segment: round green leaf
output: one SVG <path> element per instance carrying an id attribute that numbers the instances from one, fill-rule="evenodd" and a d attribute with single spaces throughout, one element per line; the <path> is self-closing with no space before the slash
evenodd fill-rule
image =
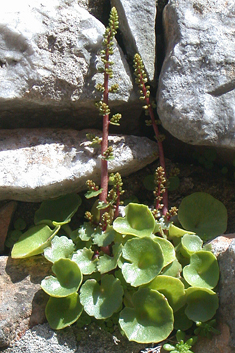
<path id="1" fill-rule="evenodd" d="M 202 239 L 199 236 L 190 234 L 185 234 L 181 239 L 181 246 L 182 244 L 181 252 L 185 257 L 189 257 L 194 253 L 202 249 L 203 243 Z"/>
<path id="2" fill-rule="evenodd" d="M 149 282 L 159 274 L 163 266 L 164 260 L 162 252 L 160 245 L 149 238 L 134 238 L 128 241 L 127 241 L 123 248 L 122 253 L 123 258 L 128 261 L 123 264 L 121 269 L 124 277 L 126 281 L 135 287 Z"/>
<path id="3" fill-rule="evenodd" d="M 70 238 L 69 240 L 66 236 L 62 236 L 60 237 L 56 236 L 52 239 L 51 244 L 52 245 L 44 250 L 44 255 L 47 260 L 53 263 L 61 258 L 70 258 L 75 248 L 74 244 Z"/>
<path id="4" fill-rule="evenodd" d="M 219 278 L 219 266 L 216 257 L 210 252 L 201 250 L 193 254 L 190 258 L 190 264 L 184 267 L 183 271 L 183 275 L 186 281 L 192 286 L 198 287 L 202 287 L 212 289 L 217 285 Z"/>
<path id="5" fill-rule="evenodd" d="M 39 225 L 31 228 L 20 236 L 18 241 L 14 245 L 11 254 L 11 258 L 25 258 L 29 257 L 43 253 L 44 249 L 49 246 L 52 239 L 56 234 L 59 231 L 60 227 L 56 227 L 54 230 L 50 229 L 47 225 Z"/>
<path id="6" fill-rule="evenodd" d="M 123 289 L 121 285 L 120 280 L 111 275 L 105 274 L 101 279 L 101 284 L 99 285 L 96 280 L 92 279 L 86 281 L 82 286 L 80 292 L 80 300 L 84 308 L 88 315 L 93 316 L 97 319 L 105 319 L 109 317 L 121 307 L 123 294 Z"/>
<path id="7" fill-rule="evenodd" d="M 53 297 L 65 297 L 76 292 L 79 288 L 82 282 L 82 274 L 77 264 L 73 261 L 69 259 L 61 259 L 53 263 L 52 270 L 58 278 L 56 278 L 53 276 L 48 276 L 42 280 L 41 285 L 42 289 L 48 294 Z"/>
<path id="8" fill-rule="evenodd" d="M 163 267 L 164 267 L 168 265 L 174 261 L 176 257 L 175 256 L 175 251 L 174 247 L 172 243 L 166 239 L 159 237 L 153 237 L 154 242 L 158 243 L 160 246 L 161 247 L 164 259 Z"/>
<path id="9" fill-rule="evenodd" d="M 39 209 L 36 211 L 34 219 L 35 224 L 46 224 L 50 226 L 62 225 L 70 222 L 73 215 L 74 215 L 81 203 L 81 199 L 79 195 L 75 194 L 67 194 L 69 195 L 62 196 L 54 199 L 43 201 Z"/>
<path id="10" fill-rule="evenodd" d="M 139 343 L 146 343 L 159 342 L 167 338 L 173 329 L 173 311 L 168 302 L 162 294 L 154 290 L 147 288 L 141 288 L 135 293 L 133 295 L 132 299 L 134 307 L 132 308 L 127 307 L 122 310 L 120 314 L 119 324 L 129 340 L 138 342 Z"/>
<path id="11" fill-rule="evenodd" d="M 217 294 L 210 289 L 195 287 L 191 287 L 186 290 L 186 300 L 187 306 L 185 310 L 185 314 L 189 317 L 188 318 L 196 322 L 198 321 L 205 322 L 209 320 L 214 316 L 219 305 L 219 300 Z"/>
<path id="12" fill-rule="evenodd" d="M 186 229 L 196 232 L 203 240 L 207 240 L 224 233 L 227 227 L 227 211 L 223 203 L 219 201 L 210 195 L 206 193 L 202 192 L 197 192 L 184 198 L 180 204 L 178 214 L 178 218 L 182 226 Z"/>
<path id="13" fill-rule="evenodd" d="M 51 328 L 57 330 L 62 329 L 72 324 L 78 320 L 83 311 L 83 307 L 80 303 L 78 293 L 74 293 L 64 298 L 58 298 L 50 297 L 50 298 L 46 306 L 45 312 L 47 320 Z"/>
<path id="14" fill-rule="evenodd" d="M 75 254 L 72 256 L 72 260 L 77 263 L 82 273 L 85 275 L 91 274 L 96 271 L 97 265 L 97 260 L 92 260 L 93 255 L 94 253 L 91 249 L 83 248 L 84 249 L 77 250 Z"/>
<path id="15" fill-rule="evenodd" d="M 161 275 L 156 277 L 153 281 L 148 284 L 147 287 L 151 289 L 156 290 L 163 294 L 167 299 L 174 312 L 180 309 L 185 303 L 185 291 L 183 283 L 178 279 L 173 277 Z"/>
<path id="16" fill-rule="evenodd" d="M 125 217 L 117 217 L 113 223 L 113 228 L 118 232 L 122 234 L 128 234 L 140 237 L 145 237 L 151 235 L 155 227 L 155 221 L 153 216 L 151 212 L 147 206 L 142 204 L 130 203 L 125 208 Z"/>

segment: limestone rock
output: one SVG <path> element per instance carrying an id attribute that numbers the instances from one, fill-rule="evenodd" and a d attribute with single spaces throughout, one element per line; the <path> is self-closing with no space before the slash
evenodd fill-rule
<path id="1" fill-rule="evenodd" d="M 101 136 L 100 131 L 94 130 L 85 130 L 81 131 L 57 129 L 18 129 L 14 130 L 0 130 L 0 199 L 13 199 L 17 200 L 38 202 L 50 198 L 73 192 L 79 192 L 87 189 L 85 183 L 87 179 L 91 179 L 98 183 L 100 182 L 100 150 L 96 148 L 91 147 L 86 137 L 86 132 L 92 132 L 97 135 Z M 118 136 L 110 136 L 109 141 L 114 150 L 114 160 L 109 162 L 109 172 L 119 172 L 123 176 L 128 175 L 142 168 L 153 161 L 157 158 L 157 144 L 144 137 L 139 137 L 128 135 L 120 135 Z"/>
<path id="2" fill-rule="evenodd" d="M 45 324 L 41 325 L 38 325 L 26 332 L 25 336 L 24 336 L 10 348 L 6 349 L 4 353 L 36 353 L 40 352 L 61 353 L 135 353 L 139 353 L 141 348 L 145 346 L 134 342 L 128 342 L 119 332 L 112 334 L 102 330 L 100 330 L 98 326 L 94 324 L 90 325 L 87 329 L 80 329 L 75 326 L 73 327 L 69 327 L 61 331 L 56 332 L 49 328 L 49 324 Z"/>
<path id="3" fill-rule="evenodd" d="M 170 0 L 164 10 L 164 20 L 166 43 L 166 55 L 159 81 L 158 96 L 158 113 L 163 125 L 172 135 L 185 142 L 196 145 L 205 145 L 235 149 L 235 70 L 235 39 L 234 30 L 235 8 L 234 0 L 215 0 Z"/>
<path id="4" fill-rule="evenodd" d="M 21 337 L 29 327 L 45 322 L 45 306 L 48 299 L 47 295 L 40 289 L 41 280 L 50 273 L 51 264 L 41 256 L 33 257 L 29 259 L 14 260 L 5 256 L 0 256 L 0 296 L 1 300 L 0 311 L 0 348 L 8 345 L 13 341 Z"/>
<path id="5" fill-rule="evenodd" d="M 128 54 L 132 59 L 136 52 L 141 55 L 147 73 L 150 81 L 153 81 L 155 74 L 156 44 L 155 27 L 157 10 L 156 9 L 156 0 L 147 0 L 143 1 L 129 0 L 111 0 L 112 5 L 116 7 L 119 14 L 120 29 L 122 33 L 123 39 Z"/>
<path id="6" fill-rule="evenodd" d="M 15 211 L 17 206 L 17 202 L 11 201 L 13 202 L 9 202 L 0 208 L 0 254 L 3 253 L 4 249 L 4 245 L 7 235 L 9 226 L 13 215 Z"/>
<path id="7" fill-rule="evenodd" d="M 103 24 L 94 17 L 75 0 L 66 1 L 62 0 L 37 0 L 33 2 L 29 0 L 23 0 L 19 2 L 8 0 L 2 7 L 0 17 L 0 128 L 27 127 L 75 127 L 79 129 L 98 126 L 101 121 L 94 103 L 101 98 L 101 93 L 95 89 L 96 84 L 104 81 L 101 73 L 97 73 L 97 68 L 102 66 L 98 53 L 102 48 L 103 35 L 105 28 Z M 119 83 L 119 92 L 110 95 L 110 106 L 114 108 L 113 113 L 120 112 L 127 117 L 123 120 L 122 129 L 134 130 L 138 124 L 138 116 L 141 110 L 137 95 L 133 89 L 132 79 L 128 64 L 120 48 L 116 45 L 112 59 L 115 64 L 113 69 L 114 77 L 109 83 Z"/>
<path id="8" fill-rule="evenodd" d="M 213 253 L 217 256 L 220 268 L 220 278 L 218 291 L 219 293 L 220 304 L 218 312 L 216 316 L 218 327 L 221 333 L 220 335 L 214 335 L 211 340 L 202 337 L 195 346 L 195 353 L 235 353 L 235 328 L 234 324 L 235 320 L 235 307 L 234 300 L 235 280 L 234 276 L 235 268 L 235 237 L 234 233 L 229 235 L 219 236 L 210 242 Z"/>

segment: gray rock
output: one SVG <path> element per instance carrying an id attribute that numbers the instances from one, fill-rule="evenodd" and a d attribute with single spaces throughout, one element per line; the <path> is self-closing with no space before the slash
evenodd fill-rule
<path id="1" fill-rule="evenodd" d="M 235 269 L 235 234 L 228 234 L 220 236 L 210 242 L 213 253 L 217 256 L 220 268 L 220 279 L 218 288 L 220 303 L 219 309 L 216 316 L 218 327 L 221 333 L 220 335 L 214 335 L 211 340 L 206 338 L 201 338 L 194 348 L 196 353 L 235 353 L 235 306 L 234 301 L 235 281 L 234 277 Z"/>
<path id="2" fill-rule="evenodd" d="M 138 52 L 141 56 L 150 81 L 153 81 L 155 76 L 156 44 L 155 28 L 156 18 L 156 0 L 147 0 L 143 1 L 129 0 L 111 0 L 112 5 L 116 7 L 118 11 L 120 19 L 120 28 L 127 53 L 132 57 Z"/>
<path id="3" fill-rule="evenodd" d="M 27 331 L 24 337 L 23 337 L 10 348 L 6 349 L 4 353 L 42 353 L 46 352 L 51 353 L 123 353 L 139 353 L 140 349 L 145 346 L 134 342 L 128 342 L 125 338 L 121 336 L 119 332 L 112 334 L 102 330 L 95 324 L 90 325 L 86 330 L 75 327 L 70 327 L 56 332 L 51 329 L 47 323 L 42 325 L 38 325 Z"/>
<path id="4" fill-rule="evenodd" d="M 234 71 L 235 63 L 235 36 L 234 29 L 235 7 L 234 0 L 217 0 L 170 0 L 164 10 L 164 18 L 165 34 L 167 46 L 166 55 L 159 81 L 158 98 L 158 113 L 163 125 L 172 135 L 185 142 L 196 145 L 206 145 L 235 149 L 235 75 Z"/>
<path id="5" fill-rule="evenodd" d="M 82 7 L 78 5 L 76 0 L 54 0 L 49 2 L 45 0 L 36 1 L 24 0 L 19 3 L 12 0 L 4 3 L 0 16 L 0 128 L 27 127 L 59 127 L 66 126 L 81 129 L 85 127 L 100 125 L 101 120 L 93 103 L 101 98 L 101 94 L 95 88 L 96 84 L 103 81 L 103 75 L 97 72 L 97 68 L 101 66 L 101 61 L 98 53 L 102 47 L 103 34 L 105 30 L 104 25 Z M 122 128 L 134 131 L 139 122 L 136 118 L 140 113 L 140 106 L 137 95 L 133 89 L 132 78 L 128 65 L 120 48 L 116 45 L 112 59 L 115 63 L 113 70 L 114 76 L 110 83 L 119 83 L 119 92 L 110 95 L 110 104 L 114 109 L 114 113 L 119 110 L 127 118 L 123 120 Z"/>
<path id="6" fill-rule="evenodd" d="M 89 142 L 86 137 L 86 132 L 93 132 L 97 135 L 101 136 L 100 131 L 94 130 L 85 130 L 81 131 L 57 129 L 18 129 L 14 130 L 0 130 L 0 199 L 12 199 L 24 201 L 31 201 L 35 202 L 73 192 L 79 192 L 87 189 L 85 183 L 87 179 L 91 179 L 100 184 L 100 149 L 91 147 Z M 123 176 L 128 175 L 142 168 L 153 161 L 157 158 L 157 144 L 144 137 L 129 136 L 110 136 L 109 141 L 114 150 L 114 160 L 109 162 L 109 172 L 119 172 Z"/>

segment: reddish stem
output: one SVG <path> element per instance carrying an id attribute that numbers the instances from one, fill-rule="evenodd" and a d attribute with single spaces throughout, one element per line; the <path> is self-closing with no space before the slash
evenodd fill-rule
<path id="1" fill-rule="evenodd" d="M 108 161 L 102 158 L 101 161 L 101 184 L 102 192 L 99 197 L 100 201 L 106 202 L 107 197 L 108 193 Z M 108 147 L 109 124 L 109 114 L 107 114 L 103 116 L 103 131 L 101 147 L 101 155 L 103 156 Z M 104 82 L 104 86 L 103 101 L 107 106 L 108 104 L 108 93 L 109 91 L 108 86 L 108 82 L 109 76 L 106 71 L 109 67 L 109 50 L 110 49 L 106 48 L 106 53 L 105 57 L 106 61 L 105 65 Z M 100 214 L 104 213 L 105 210 Z"/>
<path id="2" fill-rule="evenodd" d="M 151 120 L 156 138 L 158 143 L 159 154 L 159 158 L 160 164 L 163 168 L 166 175 L 165 159 L 162 142 L 159 137 L 160 137 L 158 128 L 156 123 L 155 120 L 154 114 L 149 97 L 147 97 L 147 90 L 144 83 L 142 85 L 142 89 L 145 100 L 148 106 L 148 109 Z M 166 187 L 164 194 L 163 195 L 163 206 L 162 213 L 164 217 L 167 214 L 168 210 L 168 192 Z"/>

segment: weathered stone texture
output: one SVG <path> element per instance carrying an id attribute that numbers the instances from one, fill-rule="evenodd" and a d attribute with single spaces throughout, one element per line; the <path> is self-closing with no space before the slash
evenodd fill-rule
<path id="1" fill-rule="evenodd" d="M 206 145 L 235 149 L 235 31 L 234 27 L 235 15 L 235 5 L 234 0 L 215 0 L 170 0 L 164 11 L 164 20 L 166 43 L 166 55 L 159 81 L 158 94 L 158 112 L 163 125 L 172 135 L 185 142 L 197 145 Z"/>
<path id="2" fill-rule="evenodd" d="M 101 66 L 99 52 L 102 48 L 103 35 L 105 28 L 103 24 L 90 14 L 74 0 L 66 1 L 60 0 L 46 1 L 48 0 L 36 1 L 23 0 L 18 3 L 11 0 L 4 3 L 0 16 L 0 128 L 57 126 L 58 127 L 67 126 L 80 128 L 97 126 L 101 120 L 95 107 L 94 102 L 100 99 L 101 95 L 95 88 L 96 84 L 103 81 L 103 77 L 96 69 Z M 109 83 L 118 83 L 120 88 L 117 93 L 110 95 L 110 105 L 114 107 L 116 111 L 120 108 L 120 113 L 126 114 L 126 118 L 123 123 L 122 128 L 127 127 L 131 117 L 134 118 L 129 128 L 134 130 L 138 123 L 136 116 L 140 110 L 138 97 L 133 89 L 131 73 L 125 58 L 117 43 L 112 58 L 115 63 L 114 70 L 114 78 Z"/>
<path id="3" fill-rule="evenodd" d="M 87 190 L 86 184 L 86 180 L 91 179 L 98 183 L 100 182 L 100 149 L 91 147 L 89 142 L 86 137 L 86 133 L 91 132 L 99 136 L 102 136 L 100 131 L 94 130 L 77 131 L 73 130 L 53 129 L 19 129 L 17 130 L 0 130 L 0 199 L 11 199 L 36 202 L 53 197 L 57 197 L 66 193 L 79 192 L 83 190 Z M 130 135 L 120 135 L 116 136 L 109 136 L 109 142 L 114 151 L 114 159 L 109 162 L 109 172 L 119 172 L 123 176 L 128 175 L 142 168 L 153 161 L 157 158 L 157 144 L 154 142 L 144 137 L 138 137 Z"/>
<path id="4" fill-rule="evenodd" d="M 149 80 L 152 81 L 155 77 L 156 46 L 155 27 L 157 10 L 156 7 L 156 0 L 147 0 L 143 1 L 129 0 L 111 0 L 112 5 L 116 7 L 120 18 L 120 28 L 127 53 L 132 59 L 136 52 L 141 55 Z"/>
<path id="5" fill-rule="evenodd" d="M 51 264 L 41 256 L 33 257 L 29 259 L 18 260 L 14 260 L 5 256 L 1 256 L 0 259 L 0 340 L 0 348 L 8 345 L 15 340 L 21 337 L 29 327 L 45 322 L 45 307 L 48 297 L 40 288 L 41 281 L 46 275 L 50 273 Z"/>

